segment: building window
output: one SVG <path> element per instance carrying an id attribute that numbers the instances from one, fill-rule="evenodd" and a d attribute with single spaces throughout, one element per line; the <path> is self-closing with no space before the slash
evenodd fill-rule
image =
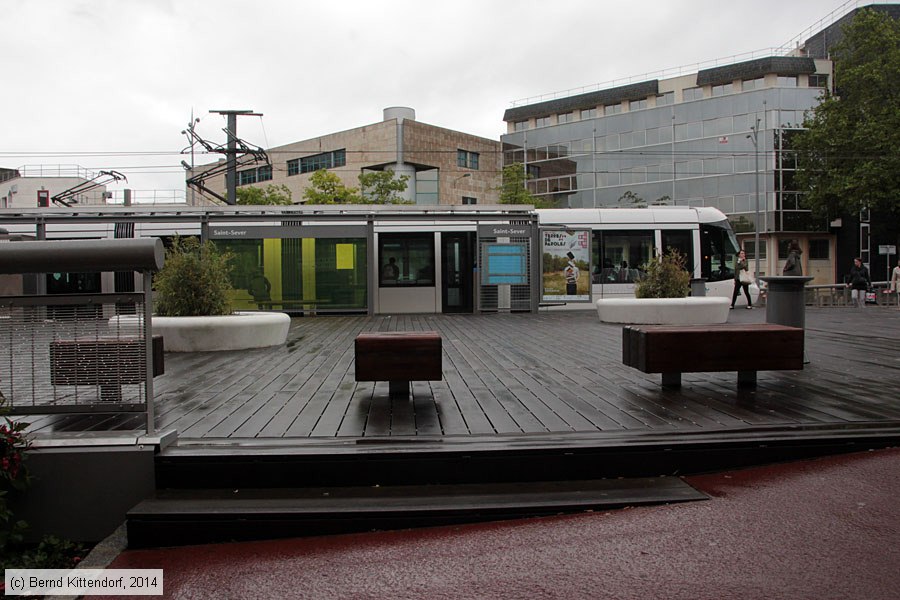
<path id="1" fill-rule="evenodd" d="M 514 122 L 514 130 L 515 132 L 519 132 L 524 131 L 528 129 L 528 123 L 527 119 L 522 121 L 518 121 Z"/>
<path id="2" fill-rule="evenodd" d="M 328 169 L 345 166 L 346 164 L 346 153 L 345 149 L 332 151 L 287 161 L 288 175 L 293 175 L 312 172 L 323 169 Z"/>
<path id="3" fill-rule="evenodd" d="M 574 112 L 569 112 L 563 113 L 558 114 L 558 123 L 561 124 L 575 121 L 574 120 Z"/>
<path id="4" fill-rule="evenodd" d="M 617 114 L 621 113 L 622 109 L 621 104 L 613 104 L 604 106 L 604 115 L 610 115 Z"/>
<path id="5" fill-rule="evenodd" d="M 597 108 L 591 108 L 589 109 L 582 109 L 580 113 L 580 120 L 584 120 L 596 118 L 597 114 Z"/>
<path id="6" fill-rule="evenodd" d="M 777 85 L 780 87 L 798 87 L 798 78 L 795 76 L 783 76 L 779 75 Z"/>
<path id="7" fill-rule="evenodd" d="M 629 111 L 633 111 L 647 108 L 647 99 L 642 99 L 640 100 L 633 100 L 629 102 Z"/>
<path id="8" fill-rule="evenodd" d="M 690 88 L 686 88 L 682 91 L 683 101 L 690 101 L 704 98 L 703 97 L 703 91 L 701 87 L 694 87 Z"/>
<path id="9" fill-rule="evenodd" d="M 809 76 L 809 87 L 822 88 L 828 88 L 828 75 L 824 74 L 813 74 Z"/>
<path id="10" fill-rule="evenodd" d="M 469 197 L 463 196 L 462 199 L 462 204 L 465 205 L 473 205 L 477 204 L 477 198 L 473 197 Z"/>
<path id="11" fill-rule="evenodd" d="M 458 149 L 458 153 L 457 164 L 459 167 L 477 170 L 479 169 L 479 153 Z"/>
<path id="12" fill-rule="evenodd" d="M 419 286 L 434 287 L 435 256 L 434 249 L 434 234 L 411 233 L 409 234 L 380 234 L 379 242 L 380 287 L 412 287 Z"/>
<path id="13" fill-rule="evenodd" d="M 529 179 L 533 179 L 540 178 L 540 173 L 541 171 L 540 166 L 529 164 L 526 167 L 527 174 Z"/>
<path id="14" fill-rule="evenodd" d="M 715 97 L 733 93 L 733 83 L 726 83 L 728 84 L 716 85 L 712 86 L 712 96 Z"/>
<path id="15" fill-rule="evenodd" d="M 742 81 L 742 91 L 748 91 L 758 89 L 763 89 L 765 81 L 764 78 L 760 77 L 755 79 Z"/>
<path id="16" fill-rule="evenodd" d="M 241 186 L 256 183 L 257 179 L 257 169 L 249 169 L 247 170 L 238 171 L 238 178 L 237 185 Z"/>
<path id="17" fill-rule="evenodd" d="M 814 260 L 829 260 L 829 239 L 809 239 L 808 243 L 809 259 Z"/>
<path id="18" fill-rule="evenodd" d="M 747 258 L 756 258 L 755 245 L 755 240 L 745 240 L 743 245 Z M 760 243 L 760 253 L 759 258 L 762 260 L 766 259 L 766 245 L 765 241 L 761 240 Z"/>
<path id="19" fill-rule="evenodd" d="M 535 126 L 538 127 L 542 127 L 549 126 L 550 124 L 550 118 L 549 116 L 546 116 L 542 117 L 537 117 L 535 120 Z"/>
<path id="20" fill-rule="evenodd" d="M 666 93 L 656 96 L 656 105 L 661 106 L 674 104 L 674 92 L 666 92 Z"/>

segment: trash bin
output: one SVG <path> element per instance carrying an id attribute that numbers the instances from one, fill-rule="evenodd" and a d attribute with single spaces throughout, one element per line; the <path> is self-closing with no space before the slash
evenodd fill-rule
<path id="1" fill-rule="evenodd" d="M 690 286 L 691 296 L 706 296 L 706 279 L 702 278 L 692 278 L 690 281 Z"/>

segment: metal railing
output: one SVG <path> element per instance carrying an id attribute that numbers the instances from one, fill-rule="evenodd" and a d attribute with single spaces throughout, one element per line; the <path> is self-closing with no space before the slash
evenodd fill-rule
<path id="1" fill-rule="evenodd" d="M 851 289 L 844 284 L 815 284 L 817 285 L 806 285 L 805 300 L 806 305 L 819 307 L 830 306 L 849 306 L 853 304 L 851 297 Z M 882 293 L 891 285 L 886 281 L 872 283 L 872 288 L 875 293 L 875 305 L 890 305 L 892 301 L 896 299 L 896 295 Z"/>
<path id="2" fill-rule="evenodd" d="M 152 399 L 152 389 L 148 374 L 154 371 L 149 368 L 144 317 L 144 295 L 140 293 L 124 294 L 11 296 L 0 298 L 0 390 L 10 414 L 107 413 L 145 412 Z"/>

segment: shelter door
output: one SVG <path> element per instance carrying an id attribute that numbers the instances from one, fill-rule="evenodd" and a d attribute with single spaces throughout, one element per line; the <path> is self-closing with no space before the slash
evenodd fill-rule
<path id="1" fill-rule="evenodd" d="M 444 232 L 441 237 L 442 249 L 442 304 L 444 313 L 472 313 L 474 304 L 474 287 L 473 282 L 475 247 L 475 232 Z"/>

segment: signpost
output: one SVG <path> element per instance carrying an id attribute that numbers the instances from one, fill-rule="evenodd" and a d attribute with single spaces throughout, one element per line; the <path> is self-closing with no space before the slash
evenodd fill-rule
<path id="1" fill-rule="evenodd" d="M 879 245 L 879 255 L 885 255 L 890 256 L 896 254 L 896 245 Z M 887 272 L 886 279 L 890 281 L 891 275 L 891 261 L 889 257 L 886 262 L 887 266 Z"/>

